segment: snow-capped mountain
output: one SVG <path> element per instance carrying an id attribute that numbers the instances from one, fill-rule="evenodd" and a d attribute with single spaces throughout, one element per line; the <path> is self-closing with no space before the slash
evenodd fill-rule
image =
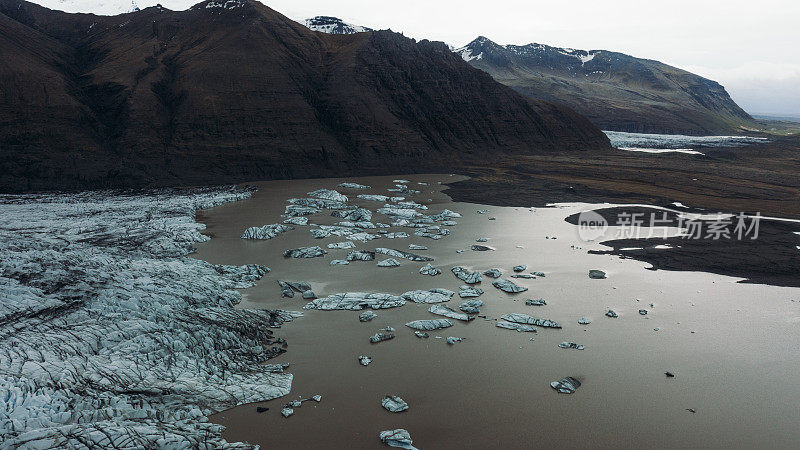
<path id="1" fill-rule="evenodd" d="M 329 16 L 317 16 L 312 18 L 306 19 L 302 22 L 305 26 L 312 30 L 330 34 L 352 34 L 373 31 L 371 28 L 352 24 L 345 22 L 338 18 Z"/>
<path id="2" fill-rule="evenodd" d="M 637 132 L 692 134 L 726 134 L 752 122 L 752 118 L 733 101 L 723 87 L 716 82 L 654 60 L 643 59 L 607 50 L 580 50 L 533 43 L 525 45 L 500 45 L 481 35 L 466 46 L 453 50 L 471 65 L 491 74 L 496 80 L 530 97 L 563 104 L 586 116 L 601 128 L 609 130 Z"/>

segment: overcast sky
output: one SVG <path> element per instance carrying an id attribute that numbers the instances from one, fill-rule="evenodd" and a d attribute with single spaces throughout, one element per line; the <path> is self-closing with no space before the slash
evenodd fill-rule
<path id="1" fill-rule="evenodd" d="M 439 40 L 460 47 L 481 34 L 501 44 L 524 44 L 532 42 L 582 49 L 606 49 L 661 61 L 718 81 L 724 85 L 737 103 L 750 113 L 772 113 L 800 115 L 800 0 L 675 0 L 663 3 L 644 0 L 571 0 L 562 2 L 531 0 L 458 1 L 442 0 L 263 0 L 268 6 L 296 20 L 318 15 L 331 15 L 352 23 L 378 29 L 388 28 L 418 39 Z M 95 5 L 130 4 L 130 0 L 34 0 L 55 9 L 68 9 L 71 5 Z M 135 0 L 141 8 L 159 2 L 171 9 L 184 9 L 198 1 L 186 0 Z M 71 6 L 85 9 L 90 6 Z"/>

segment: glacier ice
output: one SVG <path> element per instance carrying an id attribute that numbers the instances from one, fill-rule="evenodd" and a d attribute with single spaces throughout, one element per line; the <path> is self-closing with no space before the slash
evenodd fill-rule
<path id="1" fill-rule="evenodd" d="M 210 239 L 201 233 L 204 226 L 194 221 L 196 210 L 250 197 L 252 191 L 235 188 L 163 189 L 136 193 L 97 192 L 0 196 L 0 367 L 4 368 L 0 379 L 0 439 L 4 448 L 89 447 L 189 448 L 234 446 L 252 449 L 247 444 L 230 444 L 221 438 L 223 427 L 206 421 L 205 416 L 244 403 L 269 400 L 289 393 L 293 377 L 280 366 L 262 364 L 284 350 L 270 328 L 293 318 L 297 313 L 233 308 L 242 299 L 237 289 L 249 287 L 268 271 L 262 266 L 219 266 L 188 257 L 193 244 Z"/>

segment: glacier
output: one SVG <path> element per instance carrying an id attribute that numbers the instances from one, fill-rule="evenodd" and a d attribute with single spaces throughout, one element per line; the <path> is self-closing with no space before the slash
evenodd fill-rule
<path id="1" fill-rule="evenodd" d="M 235 309 L 242 296 L 236 289 L 247 288 L 269 271 L 259 265 L 233 266 L 215 265 L 189 257 L 193 244 L 208 240 L 195 220 L 195 211 L 250 197 L 252 189 L 230 188 L 170 189 L 142 192 L 96 192 L 0 196 L 0 427 L 0 448 L 105 448 L 110 447 L 253 448 L 247 444 L 226 442 L 221 436 L 224 427 L 207 422 L 207 415 L 244 403 L 269 400 L 289 393 L 293 375 L 283 372 L 286 366 L 262 364 L 283 351 L 284 340 L 274 336 L 271 328 L 300 315 L 295 312 Z"/>

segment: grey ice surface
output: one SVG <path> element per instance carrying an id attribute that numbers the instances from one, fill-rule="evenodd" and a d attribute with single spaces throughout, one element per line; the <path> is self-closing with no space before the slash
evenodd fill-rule
<path id="1" fill-rule="evenodd" d="M 552 388 L 559 392 L 559 393 L 570 394 L 574 393 L 581 385 L 580 381 L 572 377 L 565 377 L 560 380 L 551 382 L 550 384 Z"/>
<path id="2" fill-rule="evenodd" d="M 434 276 L 438 275 L 442 273 L 441 269 L 434 267 L 430 264 L 426 264 L 426 265 L 420 268 L 419 273 L 425 275 Z"/>
<path id="3" fill-rule="evenodd" d="M 499 278 L 493 282 L 493 286 L 505 292 L 510 293 L 516 293 L 523 292 L 528 290 L 528 288 L 520 286 L 507 279 L 503 278 Z"/>
<path id="4" fill-rule="evenodd" d="M 397 429 L 393 430 L 389 430 L 381 431 L 379 435 L 381 442 L 392 447 L 401 448 L 408 450 L 416 450 L 416 447 L 413 446 L 411 437 L 408 431 L 404 429 Z"/>
<path id="5" fill-rule="evenodd" d="M 589 278 L 596 279 L 604 279 L 607 277 L 605 272 L 601 270 L 592 269 L 594 270 L 589 270 Z"/>
<path id="6" fill-rule="evenodd" d="M 440 303 L 449 301 L 454 294 L 454 292 L 446 289 L 436 288 L 437 289 L 408 291 L 400 295 L 403 299 L 417 303 Z"/>
<path id="7" fill-rule="evenodd" d="M 405 411 L 409 409 L 408 405 L 401 397 L 397 396 L 387 396 L 382 399 L 381 404 L 386 410 L 390 412 L 397 413 Z"/>
<path id="8" fill-rule="evenodd" d="M 535 327 L 528 325 L 501 320 L 496 323 L 496 327 L 503 328 L 513 330 L 520 332 L 535 332 L 537 331 Z"/>
<path id="9" fill-rule="evenodd" d="M 407 259 L 411 261 L 433 261 L 433 258 L 399 250 L 379 247 L 375 249 L 375 252 L 378 253 L 397 258 L 402 258 Z"/>
<path id="10" fill-rule="evenodd" d="M 561 328 L 561 325 L 554 321 L 547 319 L 543 319 L 535 318 L 529 315 L 520 313 L 509 313 L 501 316 L 502 319 L 511 322 L 550 328 Z"/>
<path id="11" fill-rule="evenodd" d="M 271 239 L 285 232 L 293 229 L 293 227 L 282 224 L 272 224 L 268 225 L 265 225 L 261 227 L 251 227 L 246 229 L 241 236 L 242 239 L 251 239 L 264 240 Z"/>
<path id="12" fill-rule="evenodd" d="M 0 448 L 65 448 L 162 447 L 171 448 L 224 447 L 253 448 L 245 444 L 229 444 L 221 437 L 222 427 L 206 421 L 205 416 L 242 404 L 273 399 L 289 393 L 293 375 L 265 362 L 283 351 L 270 329 L 297 315 L 281 311 L 236 309 L 242 290 L 263 276 L 268 269 L 256 265 L 236 266 L 214 265 L 188 256 L 194 244 L 208 240 L 195 220 L 195 211 L 250 197 L 251 191 L 229 187 L 123 193 L 101 191 L 84 193 L 0 196 L 0 409 Z"/>
<path id="13" fill-rule="evenodd" d="M 476 284 L 482 281 L 481 273 L 477 271 L 472 272 L 468 270 L 461 266 L 454 266 L 451 270 L 455 276 L 464 282 L 468 284 Z"/>
<path id="14" fill-rule="evenodd" d="M 466 321 L 470 321 L 475 318 L 466 314 L 457 312 L 451 308 L 440 304 L 435 304 L 437 305 L 433 305 L 429 308 L 429 312 L 433 314 L 438 315 L 457 320 Z"/>
<path id="15" fill-rule="evenodd" d="M 383 309 L 403 306 L 406 302 L 402 297 L 390 294 L 379 293 L 354 292 L 333 294 L 323 298 L 317 299 L 305 305 L 303 309 L 330 310 L 362 310 L 367 308 L 374 309 Z"/>
<path id="16" fill-rule="evenodd" d="M 425 319 L 423 320 L 419 320 L 408 322 L 405 325 L 413 329 L 423 331 L 431 331 L 450 327 L 454 324 L 446 319 Z"/>
<path id="17" fill-rule="evenodd" d="M 479 313 L 479 308 L 483 306 L 483 301 L 476 299 L 469 299 L 471 300 L 464 301 L 459 307 L 460 310 L 466 313 L 472 314 Z"/>
<path id="18" fill-rule="evenodd" d="M 377 263 L 377 266 L 382 267 L 397 267 L 401 265 L 400 262 L 393 258 L 388 258 L 386 259 L 381 261 Z"/>
<path id="19" fill-rule="evenodd" d="M 288 250 L 284 251 L 283 255 L 284 257 L 299 258 L 307 258 L 320 257 L 325 255 L 327 251 L 318 246 L 313 246 L 309 247 L 302 247 Z"/>

